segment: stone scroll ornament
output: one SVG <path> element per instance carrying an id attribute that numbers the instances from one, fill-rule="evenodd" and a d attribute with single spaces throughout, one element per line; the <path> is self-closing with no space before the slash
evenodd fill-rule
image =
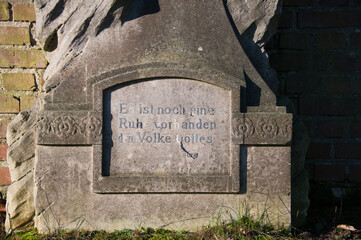
<path id="1" fill-rule="evenodd" d="M 202 181 L 212 183 L 217 176 L 204 175 L 193 179 L 177 175 L 167 179 L 162 175 L 164 169 L 158 169 L 157 177 L 141 178 L 126 176 L 120 181 L 114 181 L 109 177 L 109 184 L 103 185 L 100 194 L 92 189 L 99 177 L 95 174 L 98 168 L 106 168 L 106 164 L 91 165 L 94 159 L 108 157 L 101 153 L 105 135 L 113 133 L 105 129 L 103 114 L 109 107 L 103 99 L 107 90 L 127 85 L 131 82 L 145 82 L 150 79 L 174 78 L 178 81 L 185 80 L 210 85 L 231 93 L 227 99 L 234 108 L 229 115 L 230 123 L 226 132 L 237 147 L 229 147 L 231 140 L 224 145 L 231 149 L 236 163 L 239 157 L 239 144 L 250 146 L 266 145 L 281 149 L 283 155 L 287 156 L 292 135 L 292 116 L 284 111 L 277 111 L 275 91 L 277 86 L 277 78 L 269 63 L 263 47 L 275 32 L 281 5 L 280 0 L 180 0 L 35 0 L 36 18 L 36 39 L 45 51 L 49 64 L 44 74 L 44 92 L 39 101 L 27 112 L 21 113 L 9 126 L 8 134 L 9 152 L 9 163 L 13 183 L 9 188 L 6 227 L 9 231 L 21 230 L 35 226 L 41 231 L 65 227 L 74 228 L 74 224 L 82 222 L 82 217 L 90 213 L 82 208 L 97 209 L 93 216 L 100 229 L 118 225 L 104 224 L 111 219 L 119 220 L 119 216 L 126 218 L 139 212 L 123 206 L 120 214 L 115 207 L 129 201 L 145 208 L 151 202 L 156 204 L 169 199 L 184 201 L 197 201 L 214 204 L 210 210 L 225 199 L 233 203 L 243 198 L 269 205 L 268 195 L 257 197 L 239 194 L 225 194 L 220 196 L 213 193 L 196 195 L 203 189 Z M 162 181 L 165 188 L 180 183 L 180 189 L 191 182 L 196 184 L 194 194 L 177 200 L 178 194 L 148 194 L 146 199 L 129 194 L 118 194 L 111 189 L 122 187 L 127 190 L 130 186 L 136 186 L 140 197 L 147 189 L 139 188 L 139 183 L 147 183 L 147 188 L 156 189 Z M 239 113 L 241 86 L 247 88 L 253 84 L 259 91 L 257 106 L 260 111 Z M 59 186 L 65 191 L 78 186 L 78 191 L 69 196 L 55 191 L 51 183 L 60 171 L 72 167 L 58 178 L 64 180 L 68 177 L 77 182 L 77 186 L 61 182 Z M 215 185 L 222 187 L 224 182 L 238 188 L 239 182 L 224 176 Z M 74 208 L 62 208 L 60 198 L 74 198 Z M 289 194 L 273 198 L 278 205 L 272 208 L 284 209 L 283 199 L 289 199 Z M 176 222 L 173 216 L 159 216 L 156 220 Z M 285 222 L 289 222 L 289 210 L 282 212 Z M 175 208 L 174 204 L 163 205 L 169 209 L 163 212 L 171 212 Z M 140 214 L 132 219 L 140 219 L 155 214 Z M 284 173 L 286 180 L 289 166 L 288 161 Z M 72 149 L 75 153 L 63 152 L 62 149 Z M 290 192 L 287 186 L 281 191 Z M 196 29 L 194 23 L 200 23 Z M 228 36 L 222 36 L 223 30 Z M 252 82 L 246 84 L 246 78 Z M 131 160 L 133 154 L 127 154 Z M 237 169 L 230 169 L 238 174 Z M 59 215 L 53 213 L 60 210 Z M 189 204 L 193 207 L 199 204 Z"/>
<path id="2" fill-rule="evenodd" d="M 93 117 L 76 118 L 69 116 L 59 116 L 52 119 L 46 117 L 42 117 L 38 118 L 37 127 L 39 135 L 42 136 L 54 135 L 59 138 L 64 139 L 68 139 L 73 136 L 78 137 L 76 136 L 80 135 L 84 137 L 95 138 L 101 135 L 102 129 L 102 122 L 100 118 L 91 116 Z"/>

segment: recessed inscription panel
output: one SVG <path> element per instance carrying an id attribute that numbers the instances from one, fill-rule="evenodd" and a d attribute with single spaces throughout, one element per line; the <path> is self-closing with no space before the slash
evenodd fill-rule
<path id="1" fill-rule="evenodd" d="M 230 104 L 231 95 L 230 91 L 210 84 L 194 80 L 176 79 L 160 79 L 156 80 L 140 81 L 114 87 L 104 91 L 104 104 L 103 108 L 104 120 L 103 145 L 103 176 L 172 176 L 226 175 L 230 174 L 231 157 L 230 116 Z"/>

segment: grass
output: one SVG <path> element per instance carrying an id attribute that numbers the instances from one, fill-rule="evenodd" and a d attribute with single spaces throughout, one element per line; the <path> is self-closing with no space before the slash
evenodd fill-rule
<path id="1" fill-rule="evenodd" d="M 49 234 L 39 234 L 36 229 L 24 232 L 11 234 L 5 237 L 5 239 L 24 239 L 28 240 L 47 239 L 88 239 L 97 240 L 108 239 L 112 240 L 119 239 L 157 239 L 161 240 L 176 239 L 292 239 L 292 235 L 290 231 L 286 229 L 275 230 L 271 225 L 262 225 L 244 216 L 243 218 L 226 223 L 211 225 L 209 225 L 197 232 L 179 231 L 174 231 L 163 229 L 142 228 L 134 230 L 130 230 L 126 229 L 121 231 L 116 231 L 109 233 L 105 231 L 61 231 Z"/>
<path id="2" fill-rule="evenodd" d="M 213 224 L 209 224 L 197 232 L 179 231 L 173 231 L 164 229 L 140 228 L 135 230 L 125 229 L 112 232 L 101 231 L 94 231 L 74 230 L 70 231 L 60 230 L 53 233 L 45 234 L 41 234 L 35 229 L 23 232 L 19 232 L 6 235 L 3 228 L 4 216 L 1 216 L 1 224 L 0 240 L 10 239 L 11 240 L 41 240 L 64 239 L 73 240 L 77 239 L 88 240 L 103 240 L 107 239 L 111 240 L 120 239 L 152 239 L 156 240 L 201 239 L 207 240 L 210 239 L 222 240 L 241 239 L 254 239 L 258 240 L 269 239 L 353 239 L 361 239 L 361 235 L 360 231 L 349 231 L 338 228 L 334 228 L 322 235 L 316 236 L 308 232 L 295 229 L 276 228 L 269 224 L 266 224 L 262 221 L 256 221 L 247 216 L 231 218 L 227 221 L 221 221 L 220 215 Z"/>

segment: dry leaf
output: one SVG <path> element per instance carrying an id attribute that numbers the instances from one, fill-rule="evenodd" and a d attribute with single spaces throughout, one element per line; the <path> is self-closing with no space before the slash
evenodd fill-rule
<path id="1" fill-rule="evenodd" d="M 353 227 L 354 226 L 342 224 L 337 226 L 338 229 L 342 229 L 350 231 L 356 231 L 358 230 Z"/>

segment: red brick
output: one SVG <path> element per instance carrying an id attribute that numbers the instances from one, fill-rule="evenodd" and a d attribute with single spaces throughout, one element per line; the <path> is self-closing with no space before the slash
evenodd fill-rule
<path id="1" fill-rule="evenodd" d="M 332 138 L 339 138 L 343 137 L 343 133 L 345 125 L 345 121 L 339 120 L 330 120 L 328 121 L 324 121 L 318 122 L 317 127 L 317 135 L 321 137 Z"/>
<path id="2" fill-rule="evenodd" d="M 318 87 L 318 80 L 313 74 L 298 72 L 296 74 L 292 74 L 288 76 L 285 80 L 285 87 L 286 93 L 317 93 L 319 88 Z"/>
<path id="3" fill-rule="evenodd" d="M 311 142 L 309 145 L 307 153 L 306 158 L 311 159 L 329 159 L 330 157 L 330 153 L 331 145 L 330 143 L 316 142 Z"/>
<path id="4" fill-rule="evenodd" d="M 352 72 L 359 71 L 361 68 L 361 55 L 352 53 L 351 54 L 345 53 L 347 54 L 340 54 L 330 55 L 330 59 L 332 63 L 331 68 L 333 72 Z"/>
<path id="5" fill-rule="evenodd" d="M 298 27 L 301 28 L 344 28 L 357 27 L 361 27 L 361 10 L 348 10 L 346 11 L 333 11 L 335 12 L 327 11 L 313 11 L 309 12 L 303 11 L 298 14 Z"/>
<path id="6" fill-rule="evenodd" d="M 278 27 L 281 28 L 292 28 L 294 24 L 294 13 L 291 11 L 284 10 L 282 13 L 280 18 Z"/>
<path id="7" fill-rule="evenodd" d="M 358 33 L 352 33 L 350 36 L 350 46 L 353 48 L 361 48 L 361 32 L 356 32 Z"/>
<path id="8" fill-rule="evenodd" d="M 301 7 L 312 6 L 313 4 L 313 0 L 284 0 L 283 3 L 284 6 L 287 7 Z"/>
<path id="9" fill-rule="evenodd" d="M 12 8 L 13 12 L 13 17 L 15 21 L 30 21 L 34 22 L 36 19 L 34 5 L 32 4 L 14 3 Z"/>
<path id="10" fill-rule="evenodd" d="M 312 121 L 308 121 L 304 120 L 302 121 L 307 130 L 309 136 L 312 137 L 313 133 L 312 135 L 313 122 Z"/>
<path id="11" fill-rule="evenodd" d="M 29 28 L 27 27 L 0 27 L 0 44 L 11 45 L 22 45 L 28 43 L 30 43 L 30 35 Z"/>
<path id="12" fill-rule="evenodd" d="M 352 93 L 359 94 L 361 94 L 361 78 L 358 78 L 354 80 L 353 83 L 352 89 Z"/>
<path id="13" fill-rule="evenodd" d="M 2 79 L 3 87 L 5 90 L 26 90 L 30 91 L 35 89 L 36 88 L 34 75 L 30 73 L 4 73 L 2 74 L 1 75 Z"/>
<path id="14" fill-rule="evenodd" d="M 280 35 L 280 48 L 287 49 L 295 49 L 300 50 L 307 49 L 311 49 L 315 48 L 315 42 L 314 35 L 311 33 L 297 32 L 281 32 Z"/>
<path id="15" fill-rule="evenodd" d="M 9 169 L 4 167 L 0 167 L 0 186 L 8 185 L 11 184 L 11 181 Z"/>
<path id="16" fill-rule="evenodd" d="M 18 113 L 19 111 L 19 102 L 17 99 L 10 95 L 0 95 L 0 113 Z"/>
<path id="17" fill-rule="evenodd" d="M 330 56 L 330 53 L 326 53 L 315 53 L 313 56 L 313 65 L 314 65 L 312 69 L 314 72 L 323 71 L 333 71 L 332 68 L 332 64 Z"/>
<path id="18" fill-rule="evenodd" d="M 277 70 L 282 72 L 291 71 L 322 71 L 331 70 L 332 64 L 329 54 L 312 52 L 296 51 L 281 50 L 276 54 L 270 54 L 270 62 L 271 66 Z"/>
<path id="19" fill-rule="evenodd" d="M 349 169 L 350 174 L 349 175 L 349 181 L 356 182 L 361 182 L 361 165 L 357 165 L 355 166 L 350 166 Z"/>
<path id="20" fill-rule="evenodd" d="M 345 167 L 341 165 L 315 165 L 314 172 L 314 180 L 317 181 L 344 181 L 345 175 Z"/>
<path id="21" fill-rule="evenodd" d="M 320 87 L 325 93 L 329 95 L 333 95 L 346 94 L 350 92 L 350 79 L 348 79 L 348 77 L 324 77 L 320 79 Z"/>
<path id="22" fill-rule="evenodd" d="M 40 50 L 18 50 L 0 49 L 0 67 L 14 67 L 35 68 L 44 68 L 47 66 L 47 62 L 45 58 L 44 53 Z"/>
<path id="23" fill-rule="evenodd" d="M 350 126 L 350 136 L 353 138 L 361 138 L 361 121 L 353 121 Z"/>
<path id="24" fill-rule="evenodd" d="M 9 5 L 7 2 L 0 2 L 0 20 L 5 21 L 10 20 L 10 16 Z"/>
<path id="25" fill-rule="evenodd" d="M 361 159 L 361 141 L 359 142 L 341 142 L 335 143 L 335 158 L 338 159 Z"/>
<path id="26" fill-rule="evenodd" d="M 34 96 L 20 96 L 20 110 L 23 111 L 27 110 L 32 106 L 33 106 L 36 100 L 36 97 Z"/>
<path id="27" fill-rule="evenodd" d="M 361 109 L 360 103 L 361 99 L 346 97 L 337 98 L 327 97 L 314 97 L 308 100 L 305 97 L 301 98 L 300 107 L 301 114 L 312 115 L 316 114 L 317 115 L 339 116 L 354 115 L 359 114 Z M 309 105 L 305 105 L 306 102 Z"/>
<path id="28" fill-rule="evenodd" d="M 361 0 L 352 0 L 354 1 L 350 4 L 356 6 L 360 6 L 361 4 Z"/>
<path id="29" fill-rule="evenodd" d="M 279 43 L 278 45 L 279 40 L 277 39 L 279 39 L 279 35 L 277 34 L 275 35 L 267 42 L 266 41 L 265 48 L 267 52 L 268 52 L 272 50 L 278 49 L 279 47 Z"/>
<path id="30" fill-rule="evenodd" d="M 6 160 L 8 145 L 3 143 L 0 143 L 0 160 Z"/>
<path id="31" fill-rule="evenodd" d="M 306 53 L 292 52 L 280 51 L 279 53 L 270 55 L 270 60 L 271 66 L 277 70 L 278 71 L 289 71 L 306 70 L 311 69 L 314 67 L 313 62 L 313 55 L 311 54 Z"/>
<path id="32" fill-rule="evenodd" d="M 303 115 L 317 115 L 319 112 L 319 108 L 317 98 L 314 96 L 306 95 L 302 95 L 300 96 L 299 105 L 299 113 Z"/>
<path id="33" fill-rule="evenodd" d="M 331 99 L 324 99 L 320 100 L 319 106 L 320 114 L 323 115 L 332 115 L 339 116 L 352 115 L 359 114 L 360 112 L 360 103 L 361 99 L 345 98 L 335 98 Z"/>
<path id="34" fill-rule="evenodd" d="M 344 49 L 346 46 L 346 37 L 344 33 L 340 32 L 320 32 L 315 35 L 315 40 L 317 44 L 317 47 L 318 49 L 327 50 Z"/>
<path id="35" fill-rule="evenodd" d="M 343 32 L 323 32 L 319 33 L 309 32 L 301 32 L 280 32 L 280 48 L 287 49 L 305 50 L 306 49 L 316 49 L 327 50 L 344 49 L 346 46 L 346 38 Z"/>
<path id="36" fill-rule="evenodd" d="M 319 5 L 323 7 L 338 7 L 347 6 L 351 3 L 350 2 L 349 0 L 319 0 Z"/>
<path id="37" fill-rule="evenodd" d="M 11 120 L 0 120 L 0 138 L 4 138 L 2 139 L 6 138 L 7 126 L 10 121 Z"/>

